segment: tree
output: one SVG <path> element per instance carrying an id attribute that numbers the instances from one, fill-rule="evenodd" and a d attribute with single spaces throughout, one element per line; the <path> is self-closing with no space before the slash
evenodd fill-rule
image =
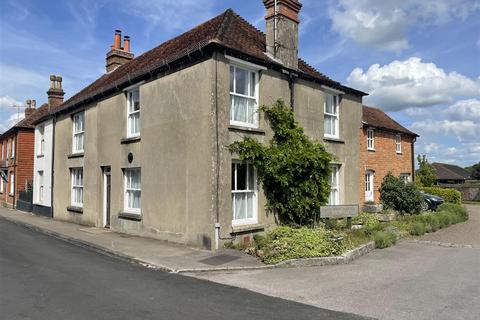
<path id="1" fill-rule="evenodd" d="M 466 167 L 465 170 L 467 170 L 469 172 L 472 179 L 480 180 L 480 162 L 478 163 L 473 165 L 469 167 Z"/>
<path id="2" fill-rule="evenodd" d="M 419 169 L 416 172 L 416 178 L 420 185 L 422 186 L 429 187 L 433 186 L 436 180 L 436 171 L 434 167 L 429 163 L 425 155 L 422 156 L 420 155 L 417 156 L 418 165 Z"/>
<path id="3" fill-rule="evenodd" d="M 286 106 L 282 100 L 278 100 L 272 107 L 263 106 L 259 109 L 264 112 L 274 133 L 273 138 L 267 146 L 263 145 L 254 139 L 246 137 L 241 141 L 233 143 L 229 148 L 231 152 L 239 154 L 240 160 L 252 163 L 257 169 L 257 175 L 263 186 L 267 200 L 267 209 L 276 213 L 282 223 L 302 225 L 314 223 L 316 217 L 319 213 L 320 207 L 327 203 L 330 191 L 329 176 L 331 172 L 330 163 L 333 159 L 332 155 L 327 152 L 323 144 L 311 141 L 304 131 L 295 120 L 292 110 Z"/>

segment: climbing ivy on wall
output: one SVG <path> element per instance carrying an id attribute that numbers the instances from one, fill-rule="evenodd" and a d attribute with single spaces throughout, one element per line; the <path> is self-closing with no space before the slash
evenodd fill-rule
<path id="1" fill-rule="evenodd" d="M 295 121 L 293 112 L 281 99 L 271 106 L 261 106 L 260 111 L 264 113 L 274 133 L 273 138 L 268 145 L 263 145 L 254 139 L 247 137 L 230 145 L 229 148 L 232 153 L 236 153 L 240 156 L 240 160 L 252 163 L 257 169 L 258 178 L 262 183 L 267 200 L 267 209 L 277 214 L 282 224 L 306 225 L 313 224 L 319 212 L 321 206 L 327 203 L 330 191 L 329 179 L 330 171 L 330 163 L 334 157 L 325 148 L 323 144 L 311 140 L 304 132 L 303 128 Z"/>

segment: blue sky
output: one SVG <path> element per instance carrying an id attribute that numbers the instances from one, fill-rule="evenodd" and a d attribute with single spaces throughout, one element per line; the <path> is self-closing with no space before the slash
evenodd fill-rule
<path id="1" fill-rule="evenodd" d="M 342 83 L 370 93 L 364 103 L 382 108 L 400 122 L 421 135 L 417 143 L 417 152 L 428 154 L 429 160 L 469 165 L 480 161 L 480 0 L 303 0 L 300 30 L 300 55 L 321 72 Z M 0 0 L 0 133 L 17 120 L 17 109 L 10 106 L 24 103 L 25 99 L 36 99 L 38 105 L 45 102 L 50 73 L 62 75 L 67 98 L 104 73 L 105 55 L 113 41 L 113 30 L 120 29 L 132 38 L 132 51 L 138 55 L 231 7 L 259 29 L 264 30 L 264 9 L 261 0 L 134 0 L 126 1 L 104 0 Z"/>

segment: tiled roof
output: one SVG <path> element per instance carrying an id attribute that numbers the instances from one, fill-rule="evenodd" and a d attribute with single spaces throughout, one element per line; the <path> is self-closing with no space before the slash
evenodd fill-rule
<path id="1" fill-rule="evenodd" d="M 470 176 L 469 172 L 462 168 L 458 166 L 449 164 L 441 163 L 432 163 L 432 166 L 435 168 L 436 172 L 436 176 L 437 180 L 464 180 L 469 178 Z"/>
<path id="2" fill-rule="evenodd" d="M 407 129 L 391 118 L 382 110 L 377 108 L 370 107 L 363 105 L 363 121 L 365 125 L 386 130 L 400 133 L 414 136 L 418 137 L 420 136 Z"/>
<path id="3" fill-rule="evenodd" d="M 89 100 L 101 98 L 107 91 L 118 90 L 122 87 L 126 87 L 140 77 L 151 74 L 178 59 L 189 56 L 193 53 L 203 49 L 212 44 L 216 44 L 239 53 L 243 54 L 260 63 L 271 64 L 279 64 L 266 55 L 266 36 L 233 11 L 229 9 L 218 16 L 150 50 L 119 67 L 112 72 L 103 75 L 91 84 L 67 100 L 58 111 L 64 110 Z M 366 95 L 365 93 L 346 87 L 322 74 L 299 58 L 299 70 L 301 76 L 312 78 L 325 84 L 357 95 Z"/>

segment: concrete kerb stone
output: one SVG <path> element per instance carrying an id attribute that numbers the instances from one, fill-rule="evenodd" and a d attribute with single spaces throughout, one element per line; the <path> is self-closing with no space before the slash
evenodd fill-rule
<path id="1" fill-rule="evenodd" d="M 236 266 L 199 268 L 181 268 L 177 269 L 161 265 L 155 265 L 137 258 L 127 255 L 119 251 L 115 251 L 90 242 L 75 238 L 22 221 L 3 216 L 0 216 L 0 218 L 43 234 L 51 236 L 77 246 L 89 249 L 101 254 L 112 257 L 131 263 L 140 265 L 147 268 L 172 273 L 187 273 L 218 272 L 258 270 L 281 268 L 308 267 L 346 264 L 363 255 L 367 254 L 375 249 L 375 243 L 372 241 L 351 250 L 339 256 L 321 257 L 294 259 L 288 260 L 272 265 L 237 267 Z"/>
<path id="2" fill-rule="evenodd" d="M 468 244 L 463 244 L 447 243 L 436 241 L 422 240 L 414 239 L 410 239 L 408 240 L 404 240 L 405 242 L 412 243 L 430 245 L 445 247 L 454 248 L 460 248 L 477 249 L 478 247 Z"/>

